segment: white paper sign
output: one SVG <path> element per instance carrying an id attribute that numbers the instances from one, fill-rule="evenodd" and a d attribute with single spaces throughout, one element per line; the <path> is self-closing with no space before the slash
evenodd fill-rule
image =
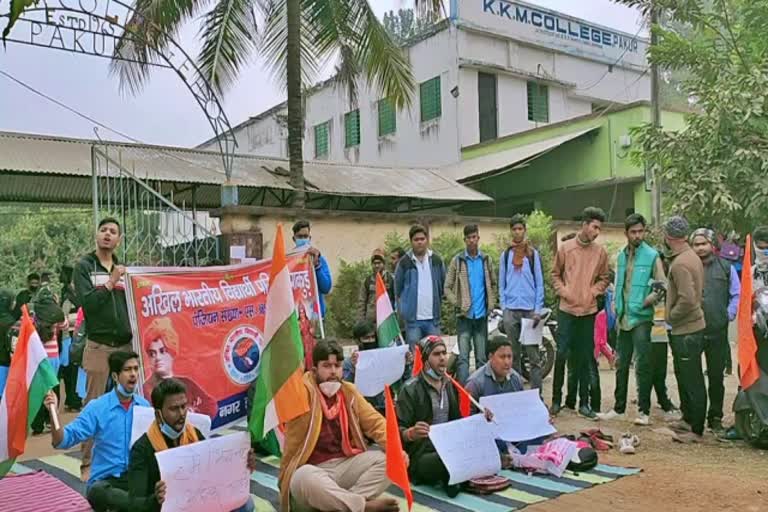
<path id="1" fill-rule="evenodd" d="M 546 407 L 540 398 L 538 390 L 533 389 L 524 391 L 507 393 L 490 396 L 480 397 L 480 404 L 493 412 L 496 438 L 511 442 L 526 441 L 557 432 L 549 421 L 549 415 Z"/>
<path id="2" fill-rule="evenodd" d="M 247 459 L 250 448 L 250 441 L 248 433 L 240 432 L 233 434 L 211 439 L 159 452 L 155 455 L 158 463 L 161 479 L 166 485 L 166 498 L 161 512 L 229 512 L 242 506 L 250 497 L 250 473 L 247 468 Z"/>
<path id="3" fill-rule="evenodd" d="M 133 411 L 133 419 L 130 444 L 131 447 L 141 436 L 147 432 L 151 424 L 155 419 L 154 408 L 143 406 L 134 406 Z M 187 413 L 187 421 L 194 426 L 207 438 L 210 436 L 211 424 L 211 420 L 209 416 L 197 413 Z"/>
<path id="4" fill-rule="evenodd" d="M 477 414 L 469 417 L 431 426 L 429 436 L 440 458 L 445 465 L 450 475 L 449 485 L 462 483 L 474 478 L 484 477 L 497 474 L 501 469 L 501 461 L 499 451 L 495 442 L 495 435 L 493 424 L 486 421 L 482 414 Z"/>
<path id="5" fill-rule="evenodd" d="M 385 385 L 391 385 L 402 378 L 405 368 L 405 355 L 409 349 L 406 344 L 392 347 L 359 351 L 355 372 L 355 385 L 362 395 L 368 397 L 374 397 L 384 391 Z"/>
<path id="6" fill-rule="evenodd" d="M 521 331 L 519 340 L 522 345 L 539 345 L 542 341 L 542 335 L 545 321 L 540 321 L 537 327 L 533 327 L 534 320 L 527 318 L 521 318 Z"/>
<path id="7" fill-rule="evenodd" d="M 246 246 L 230 246 L 230 260 L 243 260 L 246 256 Z"/>

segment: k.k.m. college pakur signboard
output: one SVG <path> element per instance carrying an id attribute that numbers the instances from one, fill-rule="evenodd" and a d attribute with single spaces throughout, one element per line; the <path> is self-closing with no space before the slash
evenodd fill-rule
<path id="1" fill-rule="evenodd" d="M 614 30 L 559 13 L 521 2 L 504 0 L 451 0 L 451 18 L 458 24 L 489 31 L 516 40 L 560 51 L 572 55 L 626 67 L 645 69 L 647 65 L 646 56 L 648 41 L 634 35 Z"/>

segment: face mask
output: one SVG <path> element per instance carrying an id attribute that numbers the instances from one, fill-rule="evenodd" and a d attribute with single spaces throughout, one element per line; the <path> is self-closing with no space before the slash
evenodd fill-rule
<path id="1" fill-rule="evenodd" d="M 310 245 L 310 239 L 308 238 L 305 238 L 301 239 L 296 239 L 295 241 L 297 249 L 298 248 L 300 248 L 305 247 Z"/>
<path id="2" fill-rule="evenodd" d="M 173 440 L 178 439 L 183 433 L 186 426 L 186 417 L 184 426 L 180 431 L 176 431 L 173 427 L 166 423 L 162 417 L 162 413 L 161 416 L 162 422 L 160 428 L 161 432 L 167 437 Z"/>
<path id="3" fill-rule="evenodd" d="M 369 343 L 362 343 L 359 349 L 364 351 L 367 350 L 375 349 L 379 348 L 377 342 L 373 342 Z"/>
<path id="4" fill-rule="evenodd" d="M 341 387 L 341 382 L 337 381 L 328 381 L 319 384 L 319 388 L 323 394 L 327 397 L 331 398 L 337 394 Z"/>
<path id="5" fill-rule="evenodd" d="M 435 380 L 439 380 L 441 379 L 442 375 L 438 374 L 433 368 L 429 367 L 425 370 L 426 375 Z"/>
<path id="6" fill-rule="evenodd" d="M 124 386 L 118 382 L 117 385 L 117 390 L 119 394 L 125 397 L 133 397 L 136 391 L 135 392 L 135 388 L 133 392 L 128 392 Z"/>
<path id="7" fill-rule="evenodd" d="M 35 292 L 40 288 L 37 286 L 30 286 L 29 288 L 31 292 Z"/>
<path id="8" fill-rule="evenodd" d="M 764 267 L 768 266 L 768 249 L 763 250 L 759 249 L 755 245 L 754 250 L 755 248 L 756 264 L 759 266 Z"/>

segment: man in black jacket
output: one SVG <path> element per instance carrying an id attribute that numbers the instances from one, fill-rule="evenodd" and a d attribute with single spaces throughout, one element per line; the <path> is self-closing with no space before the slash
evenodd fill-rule
<path id="1" fill-rule="evenodd" d="M 111 353 L 119 351 L 130 351 L 132 335 L 128 315 L 123 277 L 126 268 L 119 264 L 115 252 L 122 239 L 121 226 L 115 218 L 105 218 L 99 223 L 96 235 L 96 250 L 82 257 L 76 265 L 74 273 L 74 284 L 76 293 L 84 312 L 86 324 L 86 345 L 83 355 L 82 367 L 87 373 L 87 392 L 84 405 L 105 393 L 109 375 L 108 358 Z M 87 442 L 83 447 L 81 466 L 82 477 L 87 480 L 91 459 L 91 446 Z"/>
<path id="2" fill-rule="evenodd" d="M 193 426 L 187 423 L 187 390 L 182 382 L 172 377 L 160 382 L 152 391 L 152 402 L 156 418 L 146 433 L 139 438 L 131 449 L 127 477 L 132 512 L 159 512 L 165 499 L 166 485 L 161 479 L 159 467 L 155 454 L 159 451 L 205 440 L 203 434 Z M 251 499 L 232 512 L 253 512 L 255 507 Z M 248 467 L 251 472 L 255 471 L 256 461 L 255 455 L 252 450 L 248 456 Z"/>
<path id="3" fill-rule="evenodd" d="M 428 436 L 431 425 L 439 424 L 460 418 L 457 390 L 446 375 L 448 355 L 445 343 L 439 336 L 431 335 L 419 341 L 423 364 L 423 370 L 419 375 L 409 381 L 400 391 L 397 401 L 397 416 L 404 448 L 410 459 L 408 471 L 413 482 L 419 484 L 430 484 L 441 483 L 450 497 L 455 497 L 459 491 L 458 485 L 448 486 L 449 474 Z"/>

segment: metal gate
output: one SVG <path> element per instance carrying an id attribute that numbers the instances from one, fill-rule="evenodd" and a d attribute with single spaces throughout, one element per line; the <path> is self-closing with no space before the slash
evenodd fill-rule
<path id="1" fill-rule="evenodd" d="M 123 233 L 123 240 L 118 251 L 119 258 L 127 265 L 144 266 L 203 266 L 221 262 L 217 221 L 208 216 L 207 212 L 199 212 L 195 204 L 175 200 L 173 187 L 168 183 L 157 180 L 139 178 L 141 171 L 124 163 L 124 147 L 105 144 L 93 144 L 92 149 L 92 187 L 94 227 L 103 217 L 113 217 L 119 220 Z"/>

